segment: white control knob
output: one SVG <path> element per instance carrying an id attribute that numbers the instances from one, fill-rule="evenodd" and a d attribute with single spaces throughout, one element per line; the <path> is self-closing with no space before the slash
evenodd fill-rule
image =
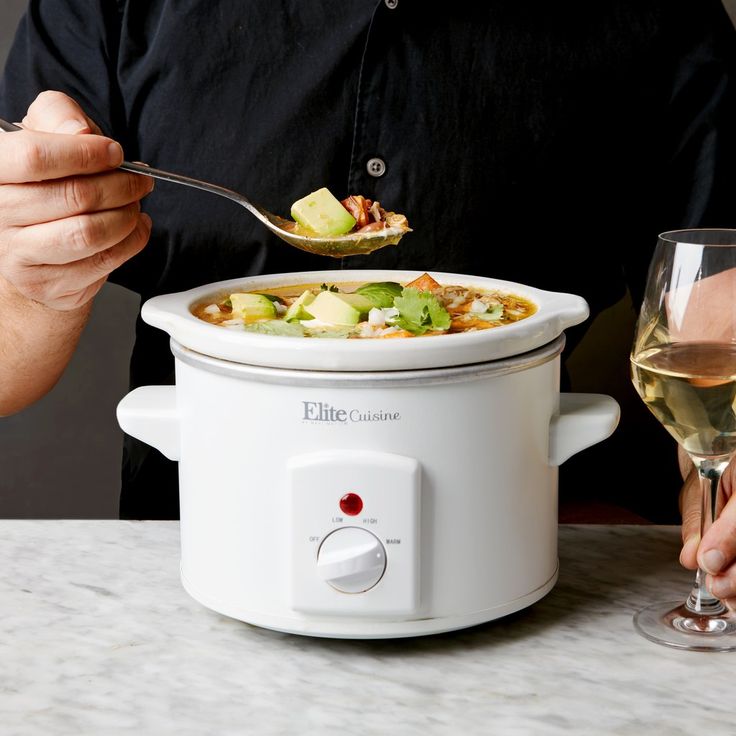
<path id="1" fill-rule="evenodd" d="M 358 593 L 367 591 L 376 585 L 383 576 L 386 566 L 386 552 L 379 539 L 372 533 L 358 527 L 343 527 L 332 532 L 324 539 L 319 548 L 317 564 L 320 577 L 337 590 L 346 593 Z"/>

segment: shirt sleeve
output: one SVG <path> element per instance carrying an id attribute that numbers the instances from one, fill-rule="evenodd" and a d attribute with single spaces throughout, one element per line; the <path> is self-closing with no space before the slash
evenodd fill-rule
<path id="1" fill-rule="evenodd" d="M 10 120 L 20 120 L 39 92 L 50 89 L 64 92 L 73 98 L 108 136 L 124 132 L 123 107 L 117 87 L 117 57 L 120 35 L 122 0 L 31 0 L 19 26 L 0 83 L 0 116 Z"/>

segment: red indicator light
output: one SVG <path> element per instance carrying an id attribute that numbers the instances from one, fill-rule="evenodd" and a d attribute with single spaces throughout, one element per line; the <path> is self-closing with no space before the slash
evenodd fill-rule
<path id="1" fill-rule="evenodd" d="M 354 493 L 347 493 L 340 499 L 339 504 L 341 511 L 347 515 L 354 516 L 360 513 L 363 508 L 363 502 L 360 496 Z"/>

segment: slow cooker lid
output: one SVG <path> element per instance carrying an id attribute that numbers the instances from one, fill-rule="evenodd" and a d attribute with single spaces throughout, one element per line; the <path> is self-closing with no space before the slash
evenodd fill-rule
<path id="1" fill-rule="evenodd" d="M 512 293 L 533 302 L 537 307 L 536 313 L 518 322 L 490 329 L 430 337 L 398 338 L 392 340 L 284 337 L 224 329 L 201 320 L 192 314 L 190 308 L 212 296 L 229 290 L 254 291 L 299 284 L 328 282 L 337 284 L 364 281 L 395 281 L 406 283 L 420 276 L 422 272 L 379 270 L 331 270 L 247 277 L 209 284 L 188 291 L 154 297 L 143 304 L 142 317 L 144 321 L 167 332 L 175 341 L 199 354 L 250 365 L 302 370 L 331 371 L 393 371 L 427 369 L 489 362 L 528 352 L 551 342 L 568 327 L 584 321 L 590 312 L 584 299 L 572 294 L 544 291 L 513 282 L 449 273 L 431 273 L 439 283 Z"/>

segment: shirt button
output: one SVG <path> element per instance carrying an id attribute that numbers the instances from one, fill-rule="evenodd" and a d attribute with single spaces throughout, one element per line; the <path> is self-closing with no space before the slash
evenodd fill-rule
<path id="1" fill-rule="evenodd" d="M 368 174 L 373 177 L 378 178 L 384 175 L 386 171 L 386 165 L 384 160 L 380 158 L 375 157 L 368 160 L 366 167 Z"/>
<path id="2" fill-rule="evenodd" d="M 387 8 L 392 10 L 396 8 L 398 5 L 398 0 L 384 0 L 384 2 Z"/>

